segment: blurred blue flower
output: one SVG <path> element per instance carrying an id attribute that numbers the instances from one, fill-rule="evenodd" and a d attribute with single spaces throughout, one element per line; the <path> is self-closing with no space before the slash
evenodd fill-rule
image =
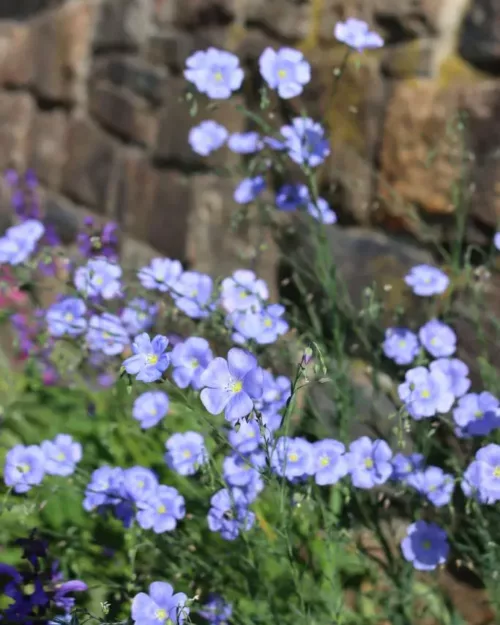
<path id="1" fill-rule="evenodd" d="M 37 244 L 45 232 L 45 228 L 42 223 L 37 220 L 31 219 L 18 225 L 8 228 L 5 235 L 0 238 L 0 263 L 6 263 L 12 265 L 17 265 L 23 263 L 34 251 Z"/>
<path id="2" fill-rule="evenodd" d="M 156 290 L 164 293 L 169 291 L 177 282 L 182 273 L 182 266 L 179 261 L 166 258 L 153 258 L 149 265 L 139 270 L 138 277 L 143 287 L 149 290 Z"/>
<path id="3" fill-rule="evenodd" d="M 280 187 L 276 195 L 275 202 L 278 209 L 286 211 L 293 211 L 304 205 L 303 188 L 306 185 L 296 184 L 286 184 Z"/>
<path id="4" fill-rule="evenodd" d="M 430 523 L 420 520 L 408 527 L 407 536 L 401 541 L 401 549 L 405 560 L 411 563 L 415 569 L 422 571 L 430 571 L 445 563 L 449 554 L 449 547 L 446 532 L 434 523 Z"/>
<path id="5" fill-rule="evenodd" d="M 309 118 L 299 117 L 293 119 L 291 125 L 286 125 L 281 128 L 280 132 L 285 139 L 284 143 L 290 157 L 294 162 L 300 165 L 305 165 L 309 167 L 316 167 L 324 162 L 326 158 L 330 153 L 328 141 L 324 136 L 325 130 L 320 124 Z"/>
<path id="6" fill-rule="evenodd" d="M 454 481 L 452 476 L 446 473 L 438 467 L 431 466 L 416 471 L 407 477 L 406 481 L 408 485 L 427 498 L 435 507 L 440 507 L 448 504 L 451 500 L 454 488 Z"/>
<path id="7" fill-rule="evenodd" d="M 52 336 L 59 337 L 66 335 L 74 337 L 84 332 L 87 326 L 87 322 L 84 316 L 87 310 L 85 303 L 80 298 L 68 297 L 51 305 L 47 310 L 46 317 L 49 332 Z"/>
<path id="8" fill-rule="evenodd" d="M 104 299 L 108 300 L 120 296 L 122 287 L 120 279 L 122 275 L 122 270 L 118 265 L 100 257 L 96 259 L 90 259 L 85 266 L 78 267 L 75 272 L 74 279 L 74 283 L 76 288 L 87 297 L 93 297 L 100 296 Z"/>
<path id="9" fill-rule="evenodd" d="M 405 455 L 401 453 L 397 453 L 393 458 L 392 462 L 393 470 L 392 479 L 398 481 L 404 481 L 411 475 L 422 468 L 424 459 L 423 454 L 414 453 L 409 455 Z"/>
<path id="10" fill-rule="evenodd" d="M 141 592 L 134 597 L 132 601 L 132 608 L 131 613 L 132 619 L 136 625 L 182 625 L 189 614 L 189 609 L 186 605 L 188 599 L 186 594 L 182 593 L 174 593 L 173 587 L 169 584 L 165 582 L 153 582 L 149 587 L 149 594 Z"/>
<path id="11" fill-rule="evenodd" d="M 420 349 L 419 341 L 415 333 L 405 328 L 388 328 L 385 333 L 385 339 L 382 347 L 385 355 L 399 365 L 406 365 L 411 364 L 418 354 Z"/>
<path id="12" fill-rule="evenodd" d="M 211 499 L 211 507 L 208 513 L 208 523 L 209 529 L 213 532 L 218 532 L 224 540 L 235 540 L 241 531 L 247 531 L 251 529 L 255 521 L 255 514 L 247 508 L 247 501 L 243 493 L 236 489 L 232 492 L 227 489 L 222 489 L 213 495 Z"/>
<path id="13" fill-rule="evenodd" d="M 91 351 L 100 351 L 108 356 L 115 356 L 121 354 L 130 342 L 129 336 L 118 317 L 109 313 L 104 313 L 101 315 L 93 315 L 90 320 L 88 330 L 86 336 L 87 345 Z"/>
<path id="14" fill-rule="evenodd" d="M 239 133 L 235 133 L 231 134 L 228 140 L 228 146 L 231 151 L 240 154 L 251 154 L 260 151 L 263 147 L 263 141 L 258 133 L 250 131 L 251 132 Z"/>
<path id="15" fill-rule="evenodd" d="M 448 287 L 449 283 L 449 277 L 442 271 L 435 267 L 424 264 L 413 267 L 405 277 L 406 284 L 411 287 L 414 294 L 421 296 L 427 297 L 444 293 Z"/>
<path id="16" fill-rule="evenodd" d="M 134 419 L 139 421 L 142 429 L 148 429 L 156 425 L 167 415 L 169 408 L 169 400 L 168 396 L 165 392 L 157 390 L 158 391 L 149 391 L 139 395 L 134 402 L 132 414 Z"/>
<path id="17" fill-rule="evenodd" d="M 164 457 L 166 462 L 169 467 L 181 475 L 194 475 L 200 467 L 207 462 L 208 456 L 203 437 L 197 432 L 188 431 L 183 433 L 175 433 L 167 440 L 165 444 L 167 451 Z"/>
<path id="18" fill-rule="evenodd" d="M 45 474 L 45 456 L 40 447 L 34 445 L 26 446 L 19 444 L 10 449 L 6 455 L 4 469 L 4 481 L 7 487 L 12 488 L 17 493 L 24 493 L 30 490 L 34 486 L 39 485 L 42 481 Z"/>
<path id="19" fill-rule="evenodd" d="M 123 495 L 135 503 L 146 501 L 155 495 L 158 484 L 158 480 L 156 476 L 150 469 L 140 466 L 136 466 L 123 470 Z"/>
<path id="20" fill-rule="evenodd" d="M 345 44 L 359 52 L 362 52 L 366 49 L 374 49 L 383 47 L 384 41 L 381 36 L 374 32 L 371 32 L 367 23 L 361 20 L 354 18 L 349 18 L 344 22 L 338 22 L 335 27 L 334 31 L 334 35 L 337 40 Z"/>
<path id="21" fill-rule="evenodd" d="M 213 300 L 213 281 L 211 277 L 205 274 L 192 271 L 186 271 L 180 277 L 175 286 L 174 300 L 176 307 L 189 317 L 193 319 L 200 319 L 208 317 L 215 308 L 216 304 Z"/>
<path id="22" fill-rule="evenodd" d="M 132 346 L 134 355 L 128 358 L 123 362 L 123 366 L 126 372 L 131 375 L 135 375 L 137 380 L 149 383 L 160 379 L 170 363 L 170 357 L 165 352 L 169 343 L 167 337 L 160 335 L 156 335 L 152 341 L 147 333 L 142 333 L 136 337 Z"/>
<path id="23" fill-rule="evenodd" d="M 231 53 L 211 47 L 204 51 L 197 51 L 187 59 L 186 64 L 187 68 L 184 72 L 184 78 L 195 85 L 199 92 L 205 94 L 212 99 L 227 99 L 231 96 L 232 92 L 238 90 L 243 82 L 244 74 L 239 65 L 239 61 L 238 57 Z"/>
<path id="24" fill-rule="evenodd" d="M 193 151 L 202 156 L 207 156 L 224 145 L 228 138 L 229 134 L 226 128 L 220 124 L 212 120 L 206 120 L 191 129 L 188 136 L 188 141 Z"/>
<path id="25" fill-rule="evenodd" d="M 314 476 L 315 480 L 318 485 L 332 485 L 336 483 L 348 473 L 349 469 L 345 454 L 345 446 L 338 441 L 331 439 L 324 439 L 313 443 L 313 453 L 315 466 L 314 469 Z"/>
<path id="26" fill-rule="evenodd" d="M 497 232 L 494 236 L 493 243 L 494 241 L 494 245 L 497 250 L 500 250 L 500 232 Z"/>
<path id="27" fill-rule="evenodd" d="M 236 310 L 258 309 L 262 307 L 262 302 L 268 299 L 269 295 L 268 287 L 264 280 L 258 279 L 254 272 L 250 270 L 241 269 L 235 271 L 232 276 L 224 279 L 221 285 L 221 303 L 226 312 L 230 313 Z"/>
<path id="28" fill-rule="evenodd" d="M 497 398 L 487 391 L 479 393 L 469 393 L 460 398 L 456 407 L 453 411 L 453 418 L 455 423 L 461 430 L 465 436 L 487 436 L 494 430 L 500 427 L 500 403 Z"/>
<path id="29" fill-rule="evenodd" d="M 82 459 L 82 447 L 80 443 L 74 442 L 71 436 L 66 434 L 58 434 L 53 441 L 45 441 L 41 443 L 41 449 L 45 457 L 45 470 L 48 475 L 69 476 L 75 471 L 76 465 Z"/>
<path id="30" fill-rule="evenodd" d="M 199 337 L 190 337 L 186 341 L 175 346 L 171 354 L 171 361 L 174 368 L 172 375 L 173 379 L 179 388 L 184 389 L 190 385 L 196 390 L 201 389 L 201 376 L 209 364 L 213 359 L 213 355 L 207 340 Z"/>
<path id="31" fill-rule="evenodd" d="M 237 343 L 242 344 L 249 340 L 254 340 L 257 344 L 265 345 L 273 343 L 281 336 L 290 330 L 287 322 L 281 318 L 285 311 L 284 307 L 278 304 L 273 304 L 256 311 L 251 310 L 235 311 L 227 317 L 226 324 L 235 331 L 232 338 Z"/>
<path id="32" fill-rule="evenodd" d="M 119 503 L 123 493 L 123 483 L 124 473 L 122 469 L 118 467 L 103 466 L 93 471 L 85 491 L 85 497 L 83 503 L 84 510 L 92 511 L 106 505 L 114 505 Z"/>
<path id="33" fill-rule="evenodd" d="M 471 385 L 471 380 L 468 378 L 469 370 L 466 364 L 462 361 L 458 359 L 446 358 L 440 358 L 430 363 L 429 368 L 431 372 L 438 370 L 445 374 L 449 381 L 450 389 L 456 398 L 462 397 L 469 389 Z"/>
<path id="34" fill-rule="evenodd" d="M 404 404 L 409 415 L 416 420 L 433 417 L 437 414 L 444 414 L 450 411 L 455 399 L 450 387 L 450 382 L 447 376 L 439 368 L 435 368 L 431 371 L 424 367 L 420 366 L 406 371 L 405 382 L 399 385 L 398 390 L 399 397 Z"/>
<path id="35" fill-rule="evenodd" d="M 250 414 L 254 408 L 253 400 L 259 398 L 262 393 L 262 371 L 258 366 L 256 358 L 251 354 L 238 348 L 232 348 L 228 353 L 227 361 L 219 356 L 211 361 L 201 377 L 201 383 L 205 388 L 201 391 L 200 398 L 205 408 L 210 414 L 217 415 L 224 411 L 226 420 L 232 423 L 236 423 Z"/>
<path id="36" fill-rule="evenodd" d="M 500 501 L 500 445 L 491 443 L 478 450 L 474 460 L 465 471 L 461 485 L 463 492 L 469 497 L 476 497 L 480 503 L 491 505 Z"/>
<path id="37" fill-rule="evenodd" d="M 304 86 L 311 80 L 311 69 L 310 64 L 306 61 L 302 52 L 288 47 L 281 48 L 277 52 L 268 46 L 260 56 L 259 63 L 260 72 L 267 84 L 272 89 L 277 90 L 279 97 L 285 99 L 289 99 L 297 96 L 301 94 Z"/>
<path id="38" fill-rule="evenodd" d="M 259 195 L 263 192 L 266 186 L 265 179 L 261 176 L 257 176 L 253 178 L 246 178 L 239 183 L 234 193 L 234 200 L 240 204 L 246 204 L 255 201 Z"/>
<path id="39" fill-rule="evenodd" d="M 436 319 L 432 319 L 419 329 L 419 338 L 421 343 L 430 354 L 436 358 L 447 357 L 452 355 L 456 350 L 456 346 L 457 338 L 455 332 L 446 324 Z"/>
<path id="40" fill-rule="evenodd" d="M 228 440 L 231 446 L 240 454 L 249 454 L 257 450 L 262 440 L 259 425 L 255 418 L 248 421 L 243 420 L 236 427 L 231 429 L 228 434 Z"/>
<path id="41" fill-rule="evenodd" d="M 160 485 L 157 489 L 155 494 L 151 496 L 146 500 L 138 502 L 138 511 L 136 516 L 138 524 L 144 529 L 151 529 L 158 534 L 168 531 L 172 531 L 177 527 L 177 522 L 185 517 L 185 503 L 184 499 L 175 488 L 168 486 Z"/>
<path id="42" fill-rule="evenodd" d="M 232 454 L 226 457 L 223 462 L 223 478 L 230 487 L 238 487 L 243 489 L 251 483 L 259 474 L 248 459 L 238 454 Z"/>
<path id="43" fill-rule="evenodd" d="M 151 328 L 153 324 L 158 311 L 158 305 L 149 303 L 146 299 L 138 297 L 132 299 L 122 311 L 120 316 L 122 323 L 130 335 L 134 336 Z"/>
<path id="44" fill-rule="evenodd" d="M 305 438 L 294 438 L 283 436 L 278 439 L 272 453 L 270 461 L 272 469 L 280 476 L 285 477 L 291 481 L 298 479 L 302 479 L 314 474 L 315 465 L 314 448 Z"/>
<path id="45" fill-rule="evenodd" d="M 377 440 L 373 441 L 365 435 L 351 443 L 347 456 L 347 460 L 353 485 L 358 488 L 368 489 L 386 482 L 392 476 L 392 451 L 386 442 L 382 440 Z"/>
<path id="46" fill-rule="evenodd" d="M 207 598 L 207 601 L 203 604 L 202 609 L 197 613 L 212 625 L 228 625 L 228 622 L 232 615 L 232 605 L 225 602 L 223 598 L 216 594 L 211 593 Z"/>

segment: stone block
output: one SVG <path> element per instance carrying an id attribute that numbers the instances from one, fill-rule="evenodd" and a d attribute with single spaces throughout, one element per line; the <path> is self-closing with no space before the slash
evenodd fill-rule
<path id="1" fill-rule="evenodd" d="M 91 114 L 108 129 L 126 140 L 145 146 L 149 146 L 153 144 L 156 138 L 158 122 L 155 113 L 142 99 L 123 89 L 117 88 L 107 81 L 101 81 L 90 89 L 89 96 L 89 106 Z"/>
<path id="2" fill-rule="evenodd" d="M 101 213 L 106 213 L 112 199 L 114 190 L 117 161 L 117 147 L 109 137 L 93 123 L 85 117 L 78 115 L 70 119 L 67 140 L 68 157 L 63 173 L 62 189 L 72 200 L 85 205 Z"/>
<path id="3" fill-rule="evenodd" d="M 28 24 L 13 23 L 8 23 L 2 24 L 0 28 L 0 82 L 5 85 L 16 87 L 26 86 L 32 83 L 34 71 L 33 38 L 33 28 Z"/>
<path id="4" fill-rule="evenodd" d="M 29 138 L 35 110 L 35 105 L 31 96 L 25 93 L 7 93 L 0 93 L 0 172 L 10 167 L 22 170 L 26 168 Z"/>
<path id="5" fill-rule="evenodd" d="M 136 51 L 144 45 L 148 36 L 152 9 L 151 0 L 104 0 L 101 4 L 97 20 L 94 43 L 95 49 L 116 49 L 122 51 L 127 50 Z"/>
<path id="6" fill-rule="evenodd" d="M 500 6 L 496 0 L 473 0 L 464 20 L 460 35 L 459 49 L 462 56 L 470 63 L 485 70 L 496 74 L 500 74 Z"/>
<path id="7" fill-rule="evenodd" d="M 211 45 L 221 46 L 226 34 L 223 29 L 215 27 L 207 27 L 200 31 L 193 33 L 182 30 L 172 26 L 165 26 L 158 32 L 151 36 L 148 42 L 146 55 L 149 61 L 154 64 L 168 67 L 176 72 L 180 72 L 184 69 L 186 60 L 193 53 L 198 50 L 207 48 Z"/>
<path id="8" fill-rule="evenodd" d="M 52 101 L 73 103 L 85 100 L 86 79 L 89 69 L 94 20 L 99 4 L 94 0 L 80 0 L 68 4 L 52 12 L 43 13 L 34 23 L 34 87 L 41 97 Z"/>
<path id="9" fill-rule="evenodd" d="M 67 155 L 66 151 L 67 117 L 65 112 L 60 110 L 40 111 L 36 113 L 31 134 L 31 147 L 29 157 L 29 165 L 36 173 L 41 182 L 46 184 L 50 189 L 58 189 L 61 183 L 62 171 Z"/>

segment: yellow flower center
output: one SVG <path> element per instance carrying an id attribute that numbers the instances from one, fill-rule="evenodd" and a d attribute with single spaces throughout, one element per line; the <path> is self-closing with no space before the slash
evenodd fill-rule
<path id="1" fill-rule="evenodd" d="M 199 290 L 195 289 L 191 291 L 191 297 L 196 297 L 198 295 L 198 291 Z"/>
<path id="2" fill-rule="evenodd" d="M 137 316 L 140 321 L 141 321 L 145 320 L 147 315 L 143 312 L 139 312 Z"/>
<path id="3" fill-rule="evenodd" d="M 223 76 L 222 72 L 218 71 L 214 73 L 214 76 L 215 80 L 219 82 L 223 80 Z"/>
<path id="4" fill-rule="evenodd" d="M 191 366 L 194 370 L 195 369 L 199 366 L 199 363 L 197 359 L 192 359 L 191 362 Z"/>
<path id="5" fill-rule="evenodd" d="M 95 284 L 100 286 L 101 285 L 103 284 L 103 278 L 100 276 L 95 276 L 94 280 Z"/>
<path id="6" fill-rule="evenodd" d="M 328 457 L 324 456 L 325 457 L 321 457 L 320 462 L 321 465 L 325 467 L 329 465 L 330 464 L 330 460 Z"/>
<path id="7" fill-rule="evenodd" d="M 494 477 L 499 478 L 500 478 L 500 465 L 499 465 L 495 467 L 493 473 Z"/>
<path id="8" fill-rule="evenodd" d="M 288 458 L 290 462 L 297 462 L 298 460 L 298 454 L 294 452 L 293 452 L 289 454 Z"/>
<path id="9" fill-rule="evenodd" d="M 102 333 L 102 337 L 105 339 L 110 339 L 111 337 L 110 333 L 109 333 L 105 331 Z"/>
<path id="10" fill-rule="evenodd" d="M 184 450 L 182 453 L 183 457 L 187 459 L 191 458 L 192 454 L 191 454 L 190 450 Z"/>
<path id="11" fill-rule="evenodd" d="M 165 505 L 162 504 L 158 506 L 157 511 L 159 514 L 163 514 L 166 513 L 166 509 Z"/>
<path id="12" fill-rule="evenodd" d="M 155 618 L 163 622 L 167 619 L 168 615 L 166 610 L 164 609 L 159 609 L 155 611 Z"/>
<path id="13" fill-rule="evenodd" d="M 231 387 L 231 391 L 234 393 L 238 393 L 242 391 L 243 385 L 242 381 L 238 381 L 234 383 L 233 383 Z"/>
<path id="14" fill-rule="evenodd" d="M 402 348 L 406 347 L 406 343 L 407 344 L 405 340 L 400 340 L 398 344 L 400 348 Z"/>
<path id="15" fill-rule="evenodd" d="M 428 399 L 430 396 L 430 391 L 427 389 L 426 389 L 421 392 L 421 397 L 424 399 Z"/>
<path id="16" fill-rule="evenodd" d="M 424 540 L 422 544 L 423 548 L 427 550 L 431 548 L 431 542 L 428 540 Z"/>
<path id="17" fill-rule="evenodd" d="M 153 408 L 150 409 L 149 414 L 152 416 L 156 416 L 157 414 L 157 409 L 153 407 Z"/>
<path id="18" fill-rule="evenodd" d="M 368 469 L 372 469 L 374 465 L 373 460 L 370 458 L 366 458 L 364 462 L 366 468 Z"/>
<path id="19" fill-rule="evenodd" d="M 286 77 L 287 75 L 287 71 L 283 69 L 282 69 L 278 71 L 278 77 L 282 79 Z"/>
<path id="20" fill-rule="evenodd" d="M 432 345 L 436 345 L 438 341 L 437 338 L 438 337 L 433 337 L 430 342 Z"/>
<path id="21" fill-rule="evenodd" d="M 74 315 L 71 313 L 69 312 L 65 314 L 64 318 L 66 322 L 70 322 L 74 320 Z"/>
<path id="22" fill-rule="evenodd" d="M 146 361 L 148 365 L 153 365 L 157 364 L 159 359 L 157 355 L 152 353 L 146 356 Z"/>
<path id="23" fill-rule="evenodd" d="M 64 461 L 66 458 L 65 454 L 63 452 L 59 452 L 56 457 L 57 460 L 60 461 Z"/>
<path id="24" fill-rule="evenodd" d="M 243 299 L 244 299 L 248 297 L 248 293 L 245 291 L 241 291 L 239 295 L 240 298 Z"/>
<path id="25" fill-rule="evenodd" d="M 264 321 L 264 326 L 267 327 L 271 327 L 272 325 L 272 320 L 270 318 L 266 318 Z"/>
<path id="26" fill-rule="evenodd" d="M 144 486 L 144 482 L 143 480 L 139 480 L 137 483 L 137 484 L 139 488 L 143 488 Z"/>
<path id="27" fill-rule="evenodd" d="M 24 463 L 21 464 L 16 466 L 19 472 L 24 474 L 29 472 L 30 468 L 28 464 Z"/>
<path id="28" fill-rule="evenodd" d="M 474 413 L 475 418 L 478 419 L 482 418 L 484 415 L 483 411 L 479 410 Z"/>

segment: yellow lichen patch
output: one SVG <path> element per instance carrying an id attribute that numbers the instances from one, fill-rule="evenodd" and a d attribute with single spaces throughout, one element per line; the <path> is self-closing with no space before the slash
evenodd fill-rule
<path id="1" fill-rule="evenodd" d="M 399 46 L 390 52 L 390 56 L 386 57 L 386 65 L 392 75 L 402 79 L 406 79 L 420 75 L 424 66 L 427 62 L 425 56 L 430 53 L 428 49 L 429 43 L 419 38 L 404 45 Z"/>
<path id="2" fill-rule="evenodd" d="M 463 59 L 457 55 L 450 55 L 443 60 L 439 68 L 437 80 L 438 80 L 440 86 L 445 86 L 467 82 L 478 82 L 487 79 L 488 75 L 475 68 Z"/>
<path id="3" fill-rule="evenodd" d="M 321 23 L 325 5 L 325 0 L 311 0 L 311 25 L 307 37 L 300 43 L 298 47 L 304 54 L 319 47 L 320 43 L 320 35 Z"/>

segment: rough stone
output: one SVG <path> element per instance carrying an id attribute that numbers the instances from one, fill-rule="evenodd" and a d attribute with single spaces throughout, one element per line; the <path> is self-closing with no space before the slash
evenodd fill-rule
<path id="1" fill-rule="evenodd" d="M 161 26 L 170 23 L 186 28 L 205 27 L 213 23 L 220 24 L 229 23 L 234 16 L 235 10 L 240 0 L 155 0 L 153 11 L 155 23 Z"/>
<path id="2" fill-rule="evenodd" d="M 382 61 L 382 69 L 385 75 L 391 78 L 400 79 L 405 79 L 414 77 L 421 78 L 433 76 L 437 72 L 438 56 L 438 44 L 436 39 L 426 38 L 424 39 L 418 39 L 388 47 L 384 49 Z"/>
<path id="3" fill-rule="evenodd" d="M 167 26 L 162 28 L 160 32 L 156 33 L 149 38 L 147 48 L 147 57 L 149 61 L 157 65 L 165 66 L 178 73 L 183 69 L 187 58 L 196 51 L 202 49 L 206 49 L 211 45 L 220 46 L 224 46 L 226 35 L 225 28 L 205 26 L 202 31 L 191 33 L 172 26 Z"/>
<path id="4" fill-rule="evenodd" d="M 476 66 L 496 74 L 500 74 L 500 6 L 496 0 L 473 0 L 464 21 L 460 37 L 459 49 L 462 56 L 468 61 Z"/>
<path id="5" fill-rule="evenodd" d="M 19 87 L 31 84 L 34 72 L 33 41 L 32 30 L 29 25 L 13 23 L 8 23 L 0 27 L 0 82 L 8 86 Z"/>
<path id="6" fill-rule="evenodd" d="M 43 112 L 39 111 L 35 116 L 31 137 L 31 148 L 29 158 L 29 165 L 36 173 L 40 180 L 54 190 L 59 189 L 62 177 L 62 171 L 66 158 L 66 146 L 67 118 L 65 112 L 58 110 Z"/>
<path id="7" fill-rule="evenodd" d="M 268 0 L 247 0 L 242 3 L 243 7 L 240 12 L 244 20 L 253 25 L 263 26 L 272 34 L 287 40 L 296 41 L 300 41 L 306 39 L 310 33 L 313 23 L 314 11 L 313 2 L 296 2 L 293 0 L 282 0 L 279 2 L 271 2 Z"/>
<path id="8" fill-rule="evenodd" d="M 101 81 L 91 89 L 89 95 L 89 107 L 92 114 L 108 129 L 128 141 L 132 141 L 141 145 L 149 146 L 153 144 L 156 137 L 158 121 L 155 114 L 147 104 L 142 99 L 127 91 L 114 87 L 107 81 Z"/>
<path id="9" fill-rule="evenodd" d="M 0 145 L 2 149 L 0 151 L 0 171 L 4 171 L 7 167 L 13 167 L 22 170 L 26 168 L 26 164 L 28 148 L 28 143 L 35 107 L 33 100 L 30 95 L 23 93 L 0 93 Z"/>
<path id="10" fill-rule="evenodd" d="M 55 11 L 42 14 L 34 23 L 34 85 L 38 93 L 44 98 L 55 101 L 72 103 L 85 100 L 85 81 L 89 68 L 94 19 L 99 5 L 95 0 L 80 0 L 66 5 Z"/>
<path id="11" fill-rule="evenodd" d="M 66 0 L 2 0 L 0 7 L 0 19 L 12 19 L 21 20 L 30 18 L 40 11 L 55 7 L 63 3 Z"/>
<path id="12" fill-rule="evenodd" d="M 44 221 L 54 227 L 62 242 L 67 245 L 73 243 L 76 239 L 84 216 L 81 212 L 81 208 L 76 206 L 66 198 L 50 190 L 45 190 L 42 194 L 42 207 L 44 211 Z"/>
<path id="13" fill-rule="evenodd" d="M 438 34 L 439 27 L 439 18 L 447 0 L 438 3 L 433 0 L 400 0 L 396 2 L 392 0 L 374 0 L 374 18 L 387 32 L 386 41 L 391 42 Z"/>
<path id="14" fill-rule="evenodd" d="M 113 194 L 114 181 L 117 155 L 115 145 L 98 127 L 85 117 L 79 115 L 73 117 L 69 124 L 67 145 L 68 159 L 63 174 L 63 190 L 71 199 L 88 206 L 100 213 L 106 213 Z"/>
<path id="15" fill-rule="evenodd" d="M 107 80 L 115 86 L 123 88 L 155 105 L 161 104 L 165 96 L 165 84 L 167 73 L 163 68 L 155 67 L 139 59 L 115 55 L 104 59 L 98 59 L 94 65 L 91 75 L 91 84 L 95 84 L 101 80 Z"/>
<path id="16" fill-rule="evenodd" d="M 136 51 L 146 43 L 148 35 L 151 16 L 151 0 L 104 0 L 101 6 L 97 21 L 94 43 L 94 47 L 99 50 L 106 49 L 115 49 Z"/>

